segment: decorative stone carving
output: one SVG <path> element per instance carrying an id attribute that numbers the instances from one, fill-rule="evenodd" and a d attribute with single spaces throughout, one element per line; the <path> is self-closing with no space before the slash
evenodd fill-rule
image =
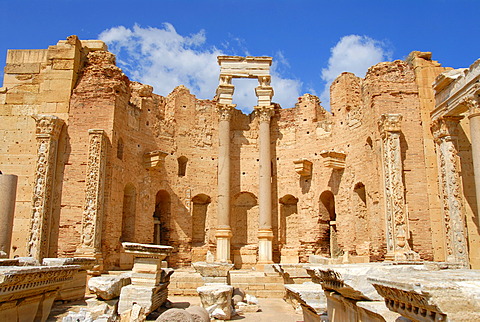
<path id="1" fill-rule="evenodd" d="M 168 154 L 169 153 L 163 151 L 157 150 L 149 152 L 148 152 L 144 154 L 144 164 L 146 169 L 158 169 L 165 162 L 165 158 Z"/>
<path id="2" fill-rule="evenodd" d="M 462 269 L 460 270 L 448 270 L 393 274 L 387 277 L 379 277 L 375 276 L 368 278 L 378 293 L 385 299 L 385 303 L 390 310 L 396 312 L 413 321 L 480 321 L 480 275 L 478 271 Z"/>
<path id="3" fill-rule="evenodd" d="M 232 116 L 236 105 L 234 104 L 217 104 L 217 111 L 219 115 L 219 121 L 230 121 Z"/>
<path id="4" fill-rule="evenodd" d="M 107 150 L 107 138 L 104 130 L 98 129 L 89 129 L 89 151 L 87 167 L 86 180 L 85 201 L 83 214 L 81 244 L 76 253 L 82 256 L 97 258 L 99 266 L 96 270 L 101 270 L 102 266 L 101 253 L 101 238 L 103 215 L 106 158 Z"/>
<path id="5" fill-rule="evenodd" d="M 344 169 L 345 165 L 346 153 L 342 151 L 338 151 L 332 150 L 328 151 L 324 150 L 325 151 L 321 151 L 320 155 L 324 158 L 324 163 L 325 167 L 327 167 L 335 169 Z"/>
<path id="6" fill-rule="evenodd" d="M 293 161 L 294 165 L 295 163 L 295 170 L 300 176 L 307 177 L 311 177 L 312 173 L 312 167 L 313 163 L 311 161 L 304 159 Z"/>
<path id="7" fill-rule="evenodd" d="M 458 128 L 458 124 L 462 117 L 454 116 L 443 117 L 433 122 L 431 129 L 435 140 L 436 146 L 438 164 L 440 197 L 443 205 L 444 219 L 444 225 L 446 240 L 446 260 L 449 262 L 457 262 L 467 266 L 469 262 L 466 240 L 466 235 L 465 222 L 461 189 L 461 183 L 459 175 L 458 161 L 456 144 Z"/>
<path id="8" fill-rule="evenodd" d="M 274 114 L 274 110 L 273 106 L 255 106 L 254 110 L 255 112 L 255 114 L 258 118 L 260 123 L 270 123 L 271 119 L 271 118 Z"/>
<path id="9" fill-rule="evenodd" d="M 386 217 L 386 234 L 387 250 L 386 259 L 391 260 L 415 260 L 419 259 L 419 255 L 411 250 L 408 241 L 409 237 L 408 216 L 405 203 L 405 191 L 402 177 L 403 171 L 401 156 L 400 137 L 400 123 L 402 119 L 402 115 L 398 114 L 382 114 L 379 123 L 379 129 L 382 139 L 382 152 L 384 179 L 385 211 Z"/>
<path id="10" fill-rule="evenodd" d="M 55 116 L 47 115 L 37 115 L 33 116 L 36 122 L 37 158 L 34 177 L 34 183 L 32 207 L 32 215 L 29 239 L 27 246 L 28 254 L 38 260 L 48 256 L 51 214 L 52 215 L 52 205 L 57 153 L 57 148 L 59 136 L 64 123 L 61 119 Z"/>
<path id="11" fill-rule="evenodd" d="M 71 281 L 79 266 L 53 267 L 48 266 L 14 267 L 6 267 L 0 268 L 0 315 L 3 321 L 35 321 L 33 320 L 45 321 L 49 315 L 51 307 L 58 291 L 64 283 Z"/>
<path id="12" fill-rule="evenodd" d="M 93 268 L 96 262 L 96 260 L 92 258 L 83 258 L 78 257 L 74 258 L 44 258 L 42 264 L 48 266 L 55 266 L 74 265 L 79 266 L 79 270 L 74 273 L 72 280 L 69 281 L 63 284 L 59 290 L 55 299 L 55 300 L 70 301 L 83 299 L 85 296 L 85 292 L 87 280 L 87 271 Z"/>

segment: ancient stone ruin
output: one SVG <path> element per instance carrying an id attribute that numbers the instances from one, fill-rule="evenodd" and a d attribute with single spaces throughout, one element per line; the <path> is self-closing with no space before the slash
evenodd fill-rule
<path id="1" fill-rule="evenodd" d="M 202 262 L 206 265 L 233 264 L 233 270 L 222 275 L 222 283 L 241 288 L 259 297 L 285 296 L 308 318 L 341 310 L 338 316 L 375 319 L 400 316 L 412 319 L 458 319 L 459 313 L 445 304 L 440 296 L 424 299 L 414 286 L 418 278 L 425 282 L 425 289 L 445 288 L 448 297 L 465 281 L 478 281 L 477 271 L 480 267 L 480 114 L 480 59 L 464 70 L 443 67 L 426 52 L 412 52 L 405 61 L 383 62 L 371 67 L 364 78 L 342 72 L 330 87 L 331 105 L 328 112 L 316 96 L 304 94 L 292 108 L 275 104 L 270 72 L 272 57 L 219 56 L 219 86 L 211 99 L 198 99 L 181 84 L 165 97 L 153 93 L 153 87 L 130 80 L 115 63 L 115 57 L 101 40 L 81 40 L 72 35 L 45 50 L 8 50 L 3 86 L 0 90 L 0 171 L 0 258 L 29 257 L 38 264 L 35 268 L 0 268 L 0 296 L 16 290 L 13 282 L 26 274 L 46 280 L 44 276 L 55 276 L 42 289 L 26 295 L 19 293 L 0 305 L 0 314 L 14 314 L 23 297 L 34 296 L 38 303 L 31 316 L 44 319 L 57 296 L 81 296 L 83 284 L 72 283 L 73 276 L 97 276 L 112 271 L 133 270 L 132 285 L 122 287 L 121 308 L 146 315 L 166 301 L 168 284 L 173 293 L 194 291 L 206 281 L 191 269 L 192 263 Z M 233 105 L 233 78 L 257 78 L 255 93 L 259 101 L 249 116 Z M 130 301 L 139 288 L 150 288 L 145 307 Z M 180 276 L 188 276 L 191 286 L 180 286 Z M 45 258 L 70 258 L 65 262 L 48 260 L 39 266 Z M 446 276 L 453 280 L 450 286 L 438 282 Z M 352 274 L 362 282 L 362 286 L 349 282 Z M 166 267 L 179 270 L 171 279 Z M 479 308 L 478 303 L 467 303 L 466 308 Z M 426 264 L 430 262 L 442 263 L 434 269 Z M 278 288 L 279 280 L 291 286 Z M 391 279 L 387 271 L 397 272 Z"/>

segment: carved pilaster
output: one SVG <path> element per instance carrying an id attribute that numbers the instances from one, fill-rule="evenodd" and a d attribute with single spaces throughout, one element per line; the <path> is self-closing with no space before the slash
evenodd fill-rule
<path id="1" fill-rule="evenodd" d="M 32 215 L 30 233 L 27 248 L 29 256 L 34 257 L 40 261 L 45 257 L 48 257 L 49 241 L 51 227 L 50 226 L 52 211 L 53 188 L 54 183 L 57 153 L 57 148 L 59 136 L 64 123 L 61 119 L 55 116 L 47 115 L 35 115 L 34 117 L 36 124 L 37 158 L 34 179 L 34 185 L 32 205 Z"/>
<path id="2" fill-rule="evenodd" d="M 434 121 L 431 127 L 436 145 L 437 157 L 439 176 L 439 191 L 443 206 L 447 262 L 458 262 L 468 267 L 468 253 L 466 241 L 465 226 L 465 222 L 458 164 L 457 149 L 456 145 L 458 129 L 458 124 L 462 117 L 454 116 L 447 116 Z"/>
<path id="3" fill-rule="evenodd" d="M 254 109 L 256 115 L 259 119 L 259 122 L 262 123 L 270 123 L 271 119 L 271 118 L 274 114 L 274 110 L 273 105 L 269 105 L 271 106 L 255 106 Z"/>
<path id="4" fill-rule="evenodd" d="M 107 138 L 104 130 L 98 129 L 89 129 L 89 150 L 86 177 L 85 201 L 83 214 L 82 227 L 81 244 L 77 251 L 78 255 L 94 257 L 100 260 L 101 248 L 101 238 L 103 215 L 105 176 L 107 145 Z"/>
<path id="5" fill-rule="evenodd" d="M 379 128 L 382 139 L 382 153 L 384 176 L 385 211 L 386 217 L 386 230 L 387 252 L 386 258 L 390 260 L 415 260 L 419 258 L 417 254 L 411 250 L 408 243 L 409 233 L 408 221 L 404 194 L 403 171 L 401 156 L 400 137 L 400 124 L 403 116 L 399 114 L 382 114 L 379 123 Z"/>

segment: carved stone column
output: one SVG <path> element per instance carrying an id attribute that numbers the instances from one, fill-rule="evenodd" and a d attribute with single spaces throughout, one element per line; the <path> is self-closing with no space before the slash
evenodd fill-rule
<path id="1" fill-rule="evenodd" d="M 272 227 L 272 204 L 271 167 L 271 157 L 270 134 L 270 120 L 274 113 L 273 106 L 257 106 L 254 108 L 259 119 L 259 148 L 260 152 L 259 163 L 259 226 L 258 236 L 259 242 L 258 264 L 263 264 L 272 263 L 273 252 L 272 247 L 273 234 Z"/>
<path id="2" fill-rule="evenodd" d="M 469 109 L 468 115 L 470 127 L 471 145 L 473 164 L 475 183 L 476 194 L 477 208 L 477 214 L 480 214 L 480 106 L 479 102 L 477 98 L 471 97 L 473 98 L 467 98 L 464 102 Z"/>
<path id="3" fill-rule="evenodd" d="M 431 128 L 435 140 L 439 175 L 439 191 L 443 206 L 446 247 L 446 261 L 451 262 L 456 262 L 468 266 L 469 260 L 466 239 L 466 231 L 460 180 L 459 173 L 457 151 L 457 140 L 458 124 L 462 117 L 456 116 L 446 116 L 434 121 Z"/>
<path id="4" fill-rule="evenodd" d="M 76 252 L 76 257 L 89 257 L 97 259 L 97 266 L 92 270 L 99 271 L 103 270 L 103 263 L 101 245 L 102 224 L 104 213 L 104 193 L 107 149 L 107 138 L 104 130 L 100 129 L 89 129 L 89 149 L 85 185 L 85 201 L 83 213 L 81 243 Z"/>
<path id="5" fill-rule="evenodd" d="M 408 241 L 409 235 L 408 218 L 404 195 L 405 191 L 403 179 L 403 169 L 401 156 L 400 135 L 400 123 L 402 119 L 402 115 L 398 114 L 382 114 L 379 123 L 379 128 L 382 139 L 382 152 L 384 180 L 385 211 L 386 219 L 386 237 L 387 249 L 386 260 L 415 260 L 419 259 L 419 255 L 411 250 Z"/>
<path id="6" fill-rule="evenodd" d="M 28 255 L 35 258 L 41 262 L 44 257 L 48 257 L 49 242 L 51 227 L 52 205 L 57 154 L 57 148 L 59 136 L 64 123 L 61 119 L 55 116 L 47 115 L 33 115 L 36 123 L 37 156 L 34 179 L 34 185 L 32 207 L 32 215 L 30 231 L 27 247 Z"/>
<path id="7" fill-rule="evenodd" d="M 230 242 L 232 235 L 230 224 L 230 150 L 230 121 L 235 105 L 229 104 L 220 104 L 216 107 L 219 114 L 219 144 L 218 167 L 218 223 L 216 231 L 217 248 L 216 255 L 217 261 L 222 262 L 230 262 Z"/>

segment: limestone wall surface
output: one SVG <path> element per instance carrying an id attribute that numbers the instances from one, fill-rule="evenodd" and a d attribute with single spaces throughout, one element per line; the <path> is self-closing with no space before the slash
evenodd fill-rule
<path id="1" fill-rule="evenodd" d="M 4 85 L 0 94 L 3 143 L 0 147 L 1 171 L 19 176 L 11 255 L 27 256 L 32 216 L 32 193 L 37 153 L 34 114 L 56 115 L 66 123 L 59 137 L 52 198 L 52 211 L 47 216 L 49 237 L 48 255 L 64 257 L 78 255 L 85 234 L 98 234 L 102 245 L 94 252 L 102 258 L 105 269 L 130 269 L 134 259 L 122 249 L 121 241 L 166 244 L 175 247 L 168 263 L 174 267 L 205 260 L 208 252 L 215 253 L 215 232 L 217 221 L 218 114 L 216 100 L 199 100 L 182 84 L 165 97 L 153 93 L 153 87 L 129 80 L 115 64 L 115 58 L 100 41 L 81 41 L 73 36 L 46 50 L 12 51 L 8 54 Z M 429 113 L 433 108 L 433 91 L 428 84 L 444 69 L 427 55 L 418 52 L 405 61 L 385 62 L 371 67 L 364 79 L 343 72 L 331 85 L 331 111 L 324 110 L 317 97 L 307 94 L 300 97 L 294 108 L 284 109 L 276 103 L 271 123 L 273 259 L 277 262 L 308 262 L 308 255 L 339 256 L 348 252 L 352 261 L 380 261 L 386 256 L 386 211 L 381 139 L 378 123 L 383 113 L 398 113 L 402 115 L 400 142 L 405 203 L 408 216 L 408 244 L 423 260 L 445 260 L 442 219 L 438 195 L 436 158 L 430 130 Z M 258 260 L 259 122 L 256 116 L 235 110 L 231 122 L 231 226 L 233 234 L 231 242 L 231 259 L 237 268 L 253 267 Z M 106 138 L 104 184 L 101 188 L 101 224 L 93 233 L 83 223 L 89 213 L 86 194 L 88 181 L 89 133 L 92 129 L 103 130 Z M 462 158 L 462 172 L 466 199 L 475 194 L 467 175 L 472 171 L 468 157 Z M 325 154 L 328 150 L 346 156 L 340 167 L 332 166 Z M 299 161 L 311 165 L 311 175 L 303 175 L 296 170 Z M 460 153 L 468 154 L 468 133 L 464 147 Z M 474 210 L 469 210 L 471 225 L 473 231 Z"/>

